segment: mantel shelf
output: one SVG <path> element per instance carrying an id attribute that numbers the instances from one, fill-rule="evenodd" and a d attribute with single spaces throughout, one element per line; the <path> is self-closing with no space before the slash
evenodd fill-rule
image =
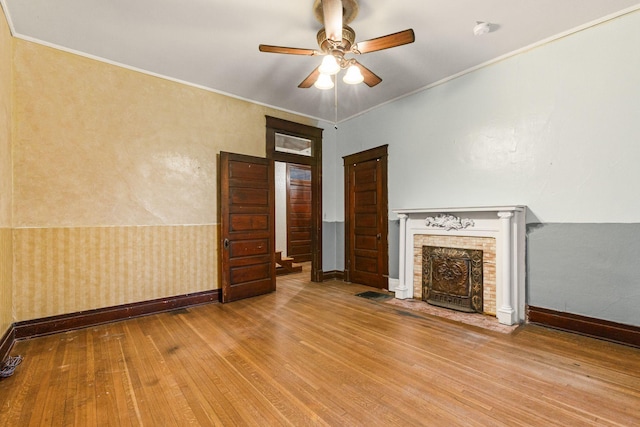
<path id="1" fill-rule="evenodd" d="M 438 208 L 428 208 L 406 209 L 395 209 L 391 211 L 397 214 L 408 214 L 431 213 L 449 213 L 472 212 L 523 212 L 526 210 L 526 206 L 522 205 L 512 205 L 508 206 L 493 206 L 471 207 L 460 207 Z"/>

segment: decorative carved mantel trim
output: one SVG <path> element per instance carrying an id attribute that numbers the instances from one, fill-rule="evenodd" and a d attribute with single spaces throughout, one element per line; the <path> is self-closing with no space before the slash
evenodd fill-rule
<path id="1" fill-rule="evenodd" d="M 468 227 L 473 227 L 475 224 L 473 220 L 468 218 L 462 218 L 449 214 L 442 213 L 434 217 L 427 217 L 425 220 L 426 225 L 437 228 L 442 228 L 447 231 L 454 230 L 459 230 L 464 229 Z"/>

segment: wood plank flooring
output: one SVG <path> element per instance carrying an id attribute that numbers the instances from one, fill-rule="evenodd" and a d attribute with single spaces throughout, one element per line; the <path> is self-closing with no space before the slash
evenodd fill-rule
<path id="1" fill-rule="evenodd" d="M 0 381 L 0 426 L 177 426 L 188 425 L 215 426 L 327 425 L 336 426 L 550 426 L 635 426 L 640 425 L 640 350 L 527 324 L 512 334 L 496 333 L 354 296 L 372 288 L 337 281 L 310 283 L 307 272 L 278 278 L 278 292 L 227 304 L 212 304 L 19 342 L 11 352 L 25 357 L 13 376 Z"/>

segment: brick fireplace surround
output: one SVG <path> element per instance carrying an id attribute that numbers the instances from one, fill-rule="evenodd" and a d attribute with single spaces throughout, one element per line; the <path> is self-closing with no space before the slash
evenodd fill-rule
<path id="1" fill-rule="evenodd" d="M 507 325 L 519 324 L 525 320 L 525 222 L 526 206 L 508 206 L 430 209 L 401 209 L 392 211 L 400 218 L 399 277 L 397 284 L 390 288 L 398 299 L 421 298 L 422 250 L 423 245 L 470 249 L 482 249 L 488 256 L 483 257 L 484 285 L 484 314 L 495 315 L 500 323 Z"/>

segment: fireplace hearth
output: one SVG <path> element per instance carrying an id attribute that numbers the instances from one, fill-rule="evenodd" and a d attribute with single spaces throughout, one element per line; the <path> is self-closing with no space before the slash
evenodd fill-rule
<path id="1" fill-rule="evenodd" d="M 422 246 L 422 299 L 430 304 L 465 312 L 483 312 L 483 251 L 470 249 Z"/>

